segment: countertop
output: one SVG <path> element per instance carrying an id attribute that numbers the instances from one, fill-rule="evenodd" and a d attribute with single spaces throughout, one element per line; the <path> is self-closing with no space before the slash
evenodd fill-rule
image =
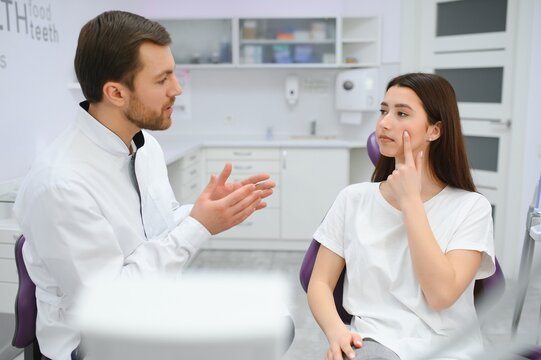
<path id="1" fill-rule="evenodd" d="M 170 164 L 192 151 L 204 147 L 263 147 L 312 148 L 345 148 L 349 149 L 366 147 L 366 141 L 355 141 L 337 138 L 333 136 L 320 136 L 301 135 L 297 136 L 277 137 L 271 139 L 243 136 L 245 137 L 211 137 L 207 136 L 203 137 L 191 136 L 155 136 L 162 147 L 167 165 Z"/>

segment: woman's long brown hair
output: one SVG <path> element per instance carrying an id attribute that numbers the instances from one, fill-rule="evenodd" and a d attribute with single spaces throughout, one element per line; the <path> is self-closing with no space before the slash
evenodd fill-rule
<path id="1" fill-rule="evenodd" d="M 450 186 L 474 192 L 476 191 L 471 174 L 463 138 L 458 107 L 454 90 L 448 81 L 439 75 L 424 73 L 409 73 L 394 78 L 388 84 L 386 90 L 393 86 L 406 87 L 414 91 L 421 101 L 428 118 L 429 125 L 441 122 L 441 136 L 429 144 L 428 160 L 431 171 L 440 181 Z M 372 176 L 372 182 L 385 181 L 395 168 L 395 158 L 381 155 Z"/>

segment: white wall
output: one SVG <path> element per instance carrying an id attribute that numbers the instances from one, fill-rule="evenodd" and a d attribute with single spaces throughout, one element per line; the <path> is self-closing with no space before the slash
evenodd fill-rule
<path id="1" fill-rule="evenodd" d="M 77 38 L 81 26 L 92 17 L 105 10 L 118 7 L 136 10 L 138 1 L 118 0 L 113 4 L 105 0 L 84 1 L 62 0 L 13 0 L 13 3 L 3 2 L 0 11 L 0 130 L 1 137 L 0 146 L 0 182 L 23 176 L 27 172 L 38 151 L 48 143 L 74 118 L 74 98 L 66 86 L 74 80 L 73 61 Z M 56 29 L 55 37 L 38 37 L 36 32 L 38 28 Z M 19 32 L 17 28 L 15 6 L 23 17 L 25 8 L 27 9 L 27 20 L 19 20 Z M 30 13 L 30 3 L 37 12 L 37 17 Z M 44 15 L 41 19 L 40 8 Z M 28 25 L 28 33 L 25 26 Z"/>

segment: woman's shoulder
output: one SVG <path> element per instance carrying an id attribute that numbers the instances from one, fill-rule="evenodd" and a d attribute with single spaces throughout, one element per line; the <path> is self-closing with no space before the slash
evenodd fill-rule
<path id="1" fill-rule="evenodd" d="M 491 208 L 490 203 L 486 197 L 480 193 L 452 187 L 448 186 L 442 191 L 443 197 L 446 201 L 453 200 L 467 208 L 472 206 L 479 207 Z"/>
<path id="2" fill-rule="evenodd" d="M 376 182 L 361 182 L 363 183 L 358 183 L 350 184 L 341 191 L 349 195 L 357 195 L 368 194 L 376 192 L 379 188 L 379 182 L 375 183 Z"/>
<path id="3" fill-rule="evenodd" d="M 341 190 L 337 198 L 349 202 L 353 201 L 357 201 L 361 199 L 375 195 L 379 190 L 379 183 L 365 182 L 357 183 L 351 184 Z"/>

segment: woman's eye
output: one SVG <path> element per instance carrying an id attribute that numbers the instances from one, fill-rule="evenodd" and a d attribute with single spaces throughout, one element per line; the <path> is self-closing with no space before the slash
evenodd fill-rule
<path id="1" fill-rule="evenodd" d="M 398 116 L 401 117 L 405 117 L 409 115 L 403 112 L 398 112 Z"/>
<path id="2" fill-rule="evenodd" d="M 387 111 L 383 109 L 381 109 L 379 110 L 381 115 L 386 115 L 387 113 Z"/>

